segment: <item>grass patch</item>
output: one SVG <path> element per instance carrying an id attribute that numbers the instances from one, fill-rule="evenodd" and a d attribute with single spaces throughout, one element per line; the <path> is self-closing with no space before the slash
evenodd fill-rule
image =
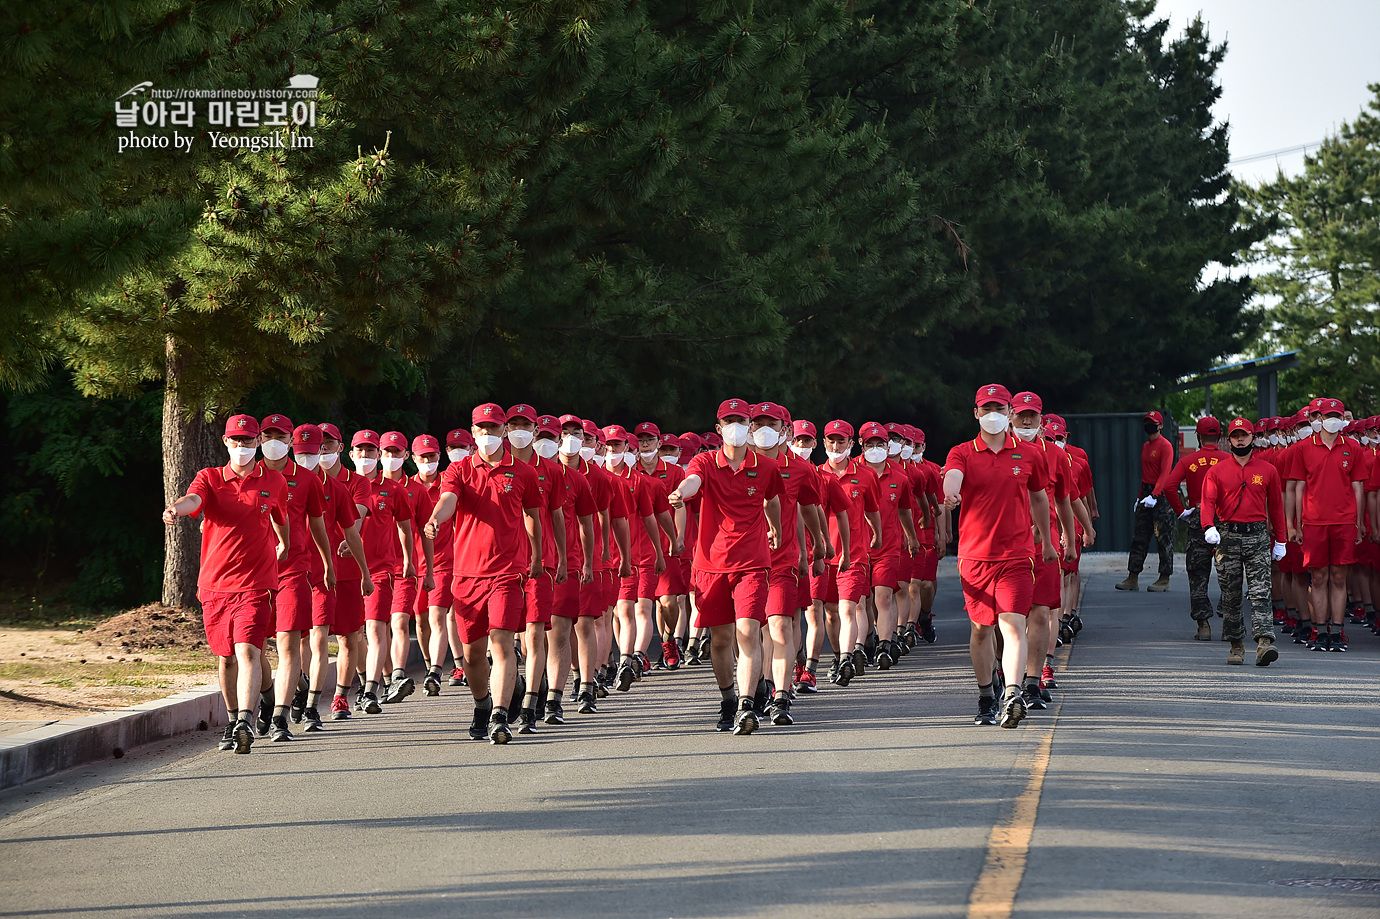
<path id="1" fill-rule="evenodd" d="M 0 679 L 19 680 L 42 679 L 45 685 L 56 685 L 71 688 L 81 685 L 112 685 L 163 688 L 169 684 L 168 680 L 158 678 L 178 675 L 197 674 L 216 670 L 216 658 L 208 655 L 203 661 L 177 662 L 120 662 L 102 661 L 85 664 L 69 661 L 0 663 Z"/>

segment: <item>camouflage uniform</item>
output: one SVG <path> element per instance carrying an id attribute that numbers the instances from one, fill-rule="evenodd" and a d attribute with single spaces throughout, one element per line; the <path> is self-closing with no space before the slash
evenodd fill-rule
<path id="1" fill-rule="evenodd" d="M 1198 509 L 1194 507 L 1184 519 L 1187 526 L 1187 544 L 1185 552 L 1185 562 L 1190 588 L 1190 614 L 1194 621 L 1210 620 L 1214 611 L 1208 593 L 1212 567 L 1212 548 L 1205 542 Z"/>
<path id="2" fill-rule="evenodd" d="M 1158 576 L 1166 578 L 1172 576 L 1176 515 L 1168 500 L 1161 495 L 1152 509 L 1138 504 L 1135 511 L 1133 540 L 1128 560 L 1128 574 L 1139 575 L 1143 568 L 1152 532 L 1156 539 L 1159 557 Z M 1142 485 L 1141 498 L 1147 497 L 1151 486 Z"/>
<path id="3" fill-rule="evenodd" d="M 1216 561 L 1221 598 L 1221 609 L 1224 621 L 1222 637 L 1224 641 L 1244 641 L 1244 624 L 1242 612 L 1242 596 L 1243 576 L 1251 609 L 1251 629 L 1253 639 L 1274 638 L 1273 615 L 1271 600 L 1271 562 L 1272 539 L 1267 522 L 1262 521 L 1254 524 L 1236 525 L 1255 528 L 1253 532 L 1240 533 L 1231 531 L 1232 524 L 1217 523 L 1221 539 L 1216 552 Z"/>

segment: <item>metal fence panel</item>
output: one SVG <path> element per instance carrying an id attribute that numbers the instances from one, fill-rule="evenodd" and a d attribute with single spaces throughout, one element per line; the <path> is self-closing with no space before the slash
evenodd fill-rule
<path id="1" fill-rule="evenodd" d="M 1100 517 L 1095 523 L 1098 536 L 1094 551 L 1129 552 L 1134 528 L 1134 506 L 1140 487 L 1140 455 L 1146 439 L 1142 424 L 1144 413 L 1066 415 L 1070 442 L 1084 449 L 1088 454 Z M 1177 424 L 1167 412 L 1162 432 L 1175 447 L 1177 461 Z"/>

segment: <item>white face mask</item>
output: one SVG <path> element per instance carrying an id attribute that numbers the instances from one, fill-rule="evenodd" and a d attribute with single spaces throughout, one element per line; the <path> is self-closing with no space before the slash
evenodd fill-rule
<path id="1" fill-rule="evenodd" d="M 550 459 L 554 457 L 558 451 L 558 445 L 555 440 L 548 438 L 544 438 L 535 442 L 534 449 L 539 456 Z"/>
<path id="2" fill-rule="evenodd" d="M 630 468 L 637 463 L 637 455 L 632 452 L 625 452 L 623 455 L 623 463 Z"/>
<path id="3" fill-rule="evenodd" d="M 757 447 L 764 450 L 773 448 L 777 446 L 781 439 L 780 434 L 774 429 L 770 427 L 760 427 L 751 433 L 753 442 Z"/>
<path id="4" fill-rule="evenodd" d="M 826 449 L 826 454 L 829 460 L 836 462 L 847 460 L 850 452 L 846 450 L 838 452 L 832 451 Z"/>
<path id="5" fill-rule="evenodd" d="M 276 440 L 265 440 L 260 447 L 265 458 L 272 461 L 277 461 L 285 458 L 290 450 L 290 444 Z"/>
<path id="6" fill-rule="evenodd" d="M 914 448 L 908 444 L 903 444 L 900 454 L 903 460 L 910 460 L 914 454 Z"/>
<path id="7" fill-rule="evenodd" d="M 500 453 L 502 446 L 502 438 L 495 435 L 487 434 L 482 434 L 475 437 L 477 447 L 481 454 L 488 456 L 493 456 Z"/>
<path id="8" fill-rule="evenodd" d="M 419 474 L 427 476 L 435 474 L 439 467 L 439 461 L 427 462 L 419 462 L 416 463 Z"/>
<path id="9" fill-rule="evenodd" d="M 1321 423 L 1322 429 L 1328 433 L 1338 433 L 1345 427 L 1347 423 L 1344 419 L 1336 417 L 1328 417 L 1323 419 Z"/>
<path id="10" fill-rule="evenodd" d="M 799 459 L 807 461 L 809 460 L 812 454 L 812 449 L 792 445 L 790 449 Z"/>
<path id="11" fill-rule="evenodd" d="M 1312 420 L 1309 422 L 1312 433 L 1320 432 L 1323 429 L 1322 420 Z"/>
<path id="12" fill-rule="evenodd" d="M 1265 438 L 1261 437 L 1256 437 L 1253 441 L 1253 446 L 1256 448 L 1263 448 L 1267 446 L 1267 442 Z"/>
<path id="13" fill-rule="evenodd" d="M 523 449 L 527 447 L 532 443 L 534 436 L 534 432 L 526 430 L 515 430 L 508 431 L 508 440 L 512 446 L 519 449 Z"/>
<path id="14" fill-rule="evenodd" d="M 923 460 L 924 450 L 924 446 L 918 446 L 913 453 L 913 457 L 917 462 Z"/>
<path id="15" fill-rule="evenodd" d="M 1013 429 L 1014 433 L 1023 440 L 1028 441 L 1033 441 L 1038 435 L 1039 431 L 1039 427 L 1029 428 L 1020 428 L 1018 427 Z"/>
<path id="16" fill-rule="evenodd" d="M 400 471 L 406 458 L 400 457 L 395 457 L 384 455 L 381 460 L 382 465 L 385 471 L 390 473 Z"/>
<path id="17" fill-rule="evenodd" d="M 1053 442 L 1061 449 L 1066 449 L 1067 445 L 1065 441 L 1057 439 Z"/>
<path id="18" fill-rule="evenodd" d="M 1010 421 L 1009 417 L 1005 414 L 1000 412 L 989 412 L 979 419 L 982 430 L 987 433 L 993 435 L 1000 434 L 1006 431 L 1009 425 Z"/>
<path id="19" fill-rule="evenodd" d="M 601 467 L 605 466 L 607 461 L 606 456 L 596 454 L 588 458 L 592 462 Z M 586 452 L 582 450 L 582 456 Z"/>
<path id="20" fill-rule="evenodd" d="M 357 472 L 366 476 L 372 475 L 378 464 L 377 458 L 351 457 Z"/>
<path id="21" fill-rule="evenodd" d="M 581 458 L 587 462 L 592 461 L 597 461 L 602 463 L 602 458 L 597 456 L 594 448 L 586 447 L 580 447 L 578 451 Z"/>
<path id="22" fill-rule="evenodd" d="M 256 451 L 255 447 L 245 447 L 231 446 L 227 448 L 231 459 L 234 464 L 238 466 L 244 466 L 249 464 L 253 461 Z"/>
<path id="23" fill-rule="evenodd" d="M 300 454 L 294 454 L 294 459 L 298 466 L 309 471 L 316 469 L 321 458 L 320 454 Z"/>
<path id="24" fill-rule="evenodd" d="M 886 461 L 888 450 L 884 447 L 879 446 L 865 449 L 863 454 L 866 461 L 873 464 L 878 464 Z"/>
<path id="25" fill-rule="evenodd" d="M 739 447 L 747 443 L 749 427 L 746 423 L 726 423 L 720 425 L 720 433 L 726 446 Z"/>
<path id="26" fill-rule="evenodd" d="M 660 457 L 668 463 L 674 465 L 679 465 L 680 456 L 678 450 L 677 452 L 665 454 Z"/>
<path id="27" fill-rule="evenodd" d="M 650 462 L 656 459 L 660 452 L 655 448 L 649 451 L 641 452 L 638 454 L 641 460 Z"/>
<path id="28" fill-rule="evenodd" d="M 333 468 L 339 460 L 339 452 L 333 453 L 325 453 L 319 454 L 319 465 L 324 468 Z"/>
<path id="29" fill-rule="evenodd" d="M 559 452 L 564 455 L 573 457 L 582 454 L 583 450 L 582 446 L 583 442 L 580 437 L 573 435 L 566 435 L 561 438 L 558 448 Z"/>
<path id="30" fill-rule="evenodd" d="M 447 456 L 451 462 L 459 462 L 470 454 L 469 450 L 465 448 L 447 448 Z"/>
<path id="31" fill-rule="evenodd" d="M 904 447 L 904 443 L 900 441 L 889 440 L 887 450 L 889 456 L 897 456 L 902 454 Z"/>

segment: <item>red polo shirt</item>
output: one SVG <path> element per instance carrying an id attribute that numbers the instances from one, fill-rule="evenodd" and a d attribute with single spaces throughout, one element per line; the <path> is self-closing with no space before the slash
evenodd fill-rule
<path id="1" fill-rule="evenodd" d="M 377 471 L 374 478 L 364 477 L 369 489 L 368 506 L 370 511 L 361 527 L 361 535 L 368 564 L 376 574 L 402 575 L 400 535 L 397 525 L 398 521 L 411 520 L 413 511 L 402 482 L 389 481 Z"/>
<path id="2" fill-rule="evenodd" d="M 1168 475 L 1174 464 L 1174 453 L 1173 446 L 1161 433 L 1143 444 L 1141 458 L 1142 474 L 1141 481 L 1159 487 L 1162 478 Z"/>
<path id="3" fill-rule="evenodd" d="M 343 512 L 338 512 L 333 530 L 331 520 L 327 518 L 327 530 L 332 552 L 343 542 L 343 530 L 361 518 L 359 508 L 363 507 L 367 509 L 372 506 L 372 488 L 366 478 L 340 464 L 340 475 L 333 476 L 322 470 L 318 470 L 321 478 L 325 481 L 337 483 L 346 495 L 352 516 L 349 524 L 340 523 L 344 517 Z M 362 579 L 363 575 L 351 554 L 342 557 L 337 552 L 335 560 L 337 581 Z M 365 547 L 365 562 L 372 568 L 377 568 L 378 564 L 369 554 Z M 363 528 L 361 523 L 361 541 Z"/>
<path id="4" fill-rule="evenodd" d="M 1290 452 L 1285 478 L 1304 482 L 1301 522 L 1305 525 L 1330 525 L 1355 524 L 1357 519 L 1356 499 L 1350 483 L 1363 480 L 1366 469 L 1361 457 L 1362 448 L 1358 442 L 1344 435 L 1339 435 L 1330 449 L 1323 441 L 1321 434 L 1316 434 L 1295 444 Z"/>
<path id="5" fill-rule="evenodd" d="M 204 590 L 226 592 L 277 589 L 279 580 L 276 552 L 278 541 L 269 519 L 284 525 L 287 521 L 286 498 L 287 486 L 284 476 L 257 464 L 244 479 L 236 475 L 228 464 L 222 467 L 211 467 L 199 471 L 188 489 L 188 494 L 198 496 L 202 502 L 197 514 L 203 518 L 198 588 Z"/>
<path id="6" fill-rule="evenodd" d="M 850 530 L 850 560 L 856 562 L 866 562 L 870 559 L 872 531 L 865 512 L 880 511 L 880 495 L 877 476 L 860 457 L 853 457 L 840 473 L 827 463 L 818 467 L 821 477 L 834 480 L 841 492 L 846 505 L 843 509 L 848 513 Z M 831 513 L 829 520 L 830 537 L 836 553 L 841 553 L 842 549 L 836 517 Z"/>
<path id="7" fill-rule="evenodd" d="M 566 493 L 560 474 L 558 461 L 542 457 L 533 451 L 531 456 L 526 462 L 535 474 L 542 500 L 540 505 L 542 528 L 542 560 L 544 568 L 555 569 L 558 562 L 553 511 L 563 509 L 566 501 Z M 569 569 L 569 558 L 566 565 Z"/>
<path id="8" fill-rule="evenodd" d="M 659 481 L 663 498 L 667 496 L 681 484 L 687 472 L 678 465 L 669 462 L 664 459 L 658 458 L 657 463 L 650 472 L 640 462 L 634 467 L 637 473 Z M 663 554 L 669 556 L 671 547 L 671 540 L 662 531 L 660 538 Z M 665 509 L 670 510 L 669 501 Z"/>
<path id="9" fill-rule="evenodd" d="M 457 495 L 456 522 L 454 537 L 454 576 L 484 578 L 524 573 L 528 570 L 530 554 L 524 510 L 542 508 L 544 497 L 532 465 L 515 461 L 510 449 L 505 445 L 501 461 L 492 468 L 476 453 L 448 466 L 442 477 L 441 492 Z"/>
<path id="10" fill-rule="evenodd" d="M 616 542 L 610 532 L 609 537 L 610 559 L 607 563 L 602 559 L 603 535 L 603 512 L 608 511 L 610 527 L 614 519 L 622 518 L 626 519 L 627 513 L 621 490 L 616 488 L 610 476 L 598 465 L 580 458 L 576 467 L 588 484 L 595 508 L 594 527 L 594 544 L 596 553 L 594 561 L 595 570 L 602 571 L 617 567 L 618 553 Z"/>
<path id="11" fill-rule="evenodd" d="M 1287 534 L 1282 505 L 1282 486 L 1275 465 L 1255 454 L 1242 466 L 1234 457 L 1219 450 L 1224 459 L 1210 467 L 1204 478 L 1200 514 L 1204 530 L 1218 520 L 1242 523 L 1269 520 L 1275 542 L 1285 542 Z"/>
<path id="12" fill-rule="evenodd" d="M 874 557 L 907 556 L 903 530 L 901 526 L 899 513 L 903 508 L 914 512 L 915 504 L 910 481 L 903 468 L 894 461 L 885 459 L 881 473 L 871 470 L 877 475 L 879 508 L 882 525 L 881 547 L 871 552 Z"/>
<path id="13" fill-rule="evenodd" d="M 318 478 L 289 459 L 279 473 L 284 479 L 287 487 L 286 502 L 289 531 L 289 557 L 279 564 L 279 578 L 304 573 L 310 574 L 314 568 L 321 568 L 324 578 L 324 566 L 320 559 L 319 552 L 309 533 L 308 517 L 321 517 L 324 513 L 324 490 Z M 268 471 L 267 467 L 261 459 L 258 464 Z"/>
<path id="14" fill-rule="evenodd" d="M 412 542 L 414 571 L 419 575 L 425 573 L 425 559 L 421 546 L 421 531 L 431 514 L 433 503 L 426 485 L 408 476 L 395 480 L 390 480 L 396 488 L 401 489 L 405 500 L 408 505 L 413 526 Z M 395 555 L 395 562 L 392 572 L 396 578 L 403 576 L 402 555 L 400 547 Z"/>
<path id="15" fill-rule="evenodd" d="M 1000 561 L 1033 558 L 1035 550 L 1028 493 L 1047 489 L 1049 477 L 1042 451 L 1031 444 L 1019 441 L 1008 433 L 1000 450 L 992 451 L 979 437 L 951 448 L 944 471 L 957 470 L 963 473 L 959 527 L 959 559 L 975 561 Z"/>
<path id="16" fill-rule="evenodd" d="M 619 472 L 608 472 L 615 486 L 622 490 L 629 513 L 630 545 L 631 563 L 636 566 L 653 566 L 655 562 L 655 550 L 643 521 L 648 516 L 655 518 L 656 514 L 670 510 L 666 492 L 661 487 L 658 479 L 631 471 L 627 466 L 621 466 Z"/>
<path id="17" fill-rule="evenodd" d="M 811 464 L 794 456 L 788 449 L 783 449 L 775 460 L 782 483 L 782 491 L 780 496 L 781 524 L 782 528 L 780 546 L 771 552 L 771 568 L 776 569 L 794 569 L 798 567 L 800 547 L 797 531 L 799 507 L 819 504 L 815 471 Z"/>
<path id="18" fill-rule="evenodd" d="M 1066 452 L 1043 438 L 1038 437 L 1034 440 L 1029 442 L 1031 446 L 1038 447 L 1046 466 L 1049 484 L 1046 490 L 1050 508 L 1050 533 L 1058 535 L 1062 532 L 1056 509 L 1056 501 L 1061 498 L 1071 497 L 1073 489 L 1073 462 Z"/>
<path id="19" fill-rule="evenodd" d="M 569 572 L 577 572 L 584 562 L 583 546 L 580 539 L 579 517 L 594 516 L 596 536 L 598 531 L 597 514 L 598 508 L 589 483 L 585 476 L 577 470 L 555 461 L 565 499 L 563 508 L 566 528 L 567 564 Z M 599 553 L 599 542 L 593 543 L 597 561 Z"/>
<path id="20" fill-rule="evenodd" d="M 764 502 L 781 495 L 784 489 L 777 462 L 750 450 L 736 471 L 731 467 L 722 449 L 698 455 L 691 462 L 686 475 L 697 475 L 702 481 L 698 494 L 701 498 L 696 548 L 695 569 L 710 573 L 725 573 L 771 568 L 772 561 Z"/>
<path id="21" fill-rule="evenodd" d="M 419 476 L 414 475 L 407 479 L 409 487 L 424 491 L 424 500 L 420 501 L 414 519 L 414 559 L 424 559 L 422 545 L 423 529 L 440 497 L 441 481 L 440 475 L 430 484 L 423 482 Z M 433 542 L 434 572 L 449 574 L 453 569 L 454 544 L 453 535 L 455 517 L 453 516 L 440 526 Z"/>
<path id="22" fill-rule="evenodd" d="M 310 474 L 322 483 L 323 519 L 326 527 L 328 547 L 332 555 L 338 581 L 359 578 L 358 566 L 351 554 L 341 558 L 336 551 L 343 539 L 343 531 L 352 526 L 359 517 L 352 492 L 343 479 L 314 471 Z M 315 584 L 324 582 L 324 565 L 318 553 L 314 551 L 310 554 L 309 580 Z"/>

